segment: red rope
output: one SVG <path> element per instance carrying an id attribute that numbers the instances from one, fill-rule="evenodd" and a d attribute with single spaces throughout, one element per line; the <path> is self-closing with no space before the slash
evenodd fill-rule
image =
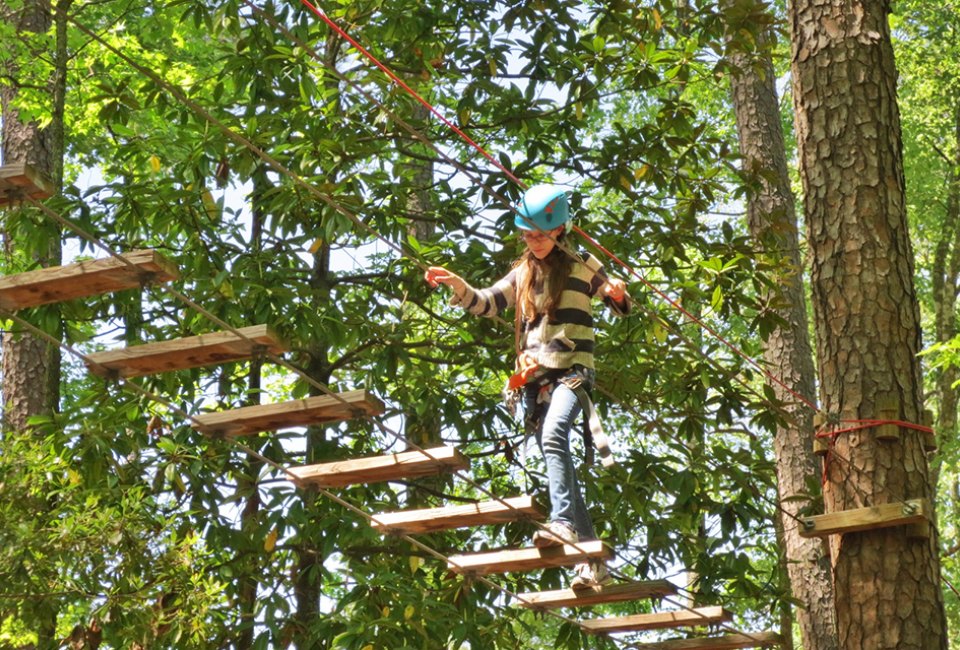
<path id="1" fill-rule="evenodd" d="M 934 433 L 934 428 L 927 426 L 900 420 L 878 419 L 846 419 L 838 422 L 856 425 L 828 431 L 816 431 L 815 438 L 829 438 L 829 452 L 823 459 L 822 484 L 826 485 L 829 462 L 829 455 L 834 453 L 833 449 L 838 437 L 842 434 L 882 425 L 895 425 L 899 427 L 919 431 L 925 433 Z"/>
<path id="2" fill-rule="evenodd" d="M 337 24 L 308 0 L 301 0 L 302 4 L 323 21 L 386 74 L 392 80 L 401 87 L 482 155 L 522 188 L 527 188 L 525 184 L 478 144 L 442 114 L 367 50 L 349 35 Z"/>
<path id="3" fill-rule="evenodd" d="M 799 401 L 816 412 L 821 411 L 814 402 L 793 389 L 701 319 L 692 313 L 651 283 L 639 272 L 623 261 L 579 227 L 574 225 L 572 229 L 593 245 L 627 272 L 635 277 L 646 287 L 707 332 L 738 356 L 756 369 L 771 382 L 776 384 Z M 458 127 L 445 117 L 434 107 L 323 12 L 308 0 L 301 0 L 302 4 L 348 42 L 416 100 L 521 188 L 527 188 L 526 184 L 518 178 Z M 883 420 L 864 419 L 841 421 L 855 426 L 828 432 L 818 432 L 816 437 L 831 437 L 831 446 L 840 434 L 883 424 L 895 424 L 902 427 L 925 432 L 933 432 L 930 427 L 894 420 Z M 824 465 L 824 478 L 826 475 L 826 459 Z"/>
<path id="4" fill-rule="evenodd" d="M 301 0 L 302 4 L 318 17 L 381 70 L 392 80 L 408 93 L 488 160 L 522 188 L 528 187 L 459 128 L 442 115 L 436 108 L 424 99 L 414 90 L 354 39 L 344 30 L 308 0 Z M 636 277 L 647 287 L 726 346 L 737 355 L 754 367 L 768 379 L 780 386 L 798 400 L 815 411 L 820 411 L 813 402 L 794 390 L 725 338 L 699 318 L 694 315 L 649 282 L 642 275 L 620 259 L 577 226 L 573 226 L 575 231 L 613 260 L 629 273 Z"/>

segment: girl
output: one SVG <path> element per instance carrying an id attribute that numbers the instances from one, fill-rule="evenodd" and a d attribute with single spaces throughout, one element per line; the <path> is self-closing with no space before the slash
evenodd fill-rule
<path id="1" fill-rule="evenodd" d="M 452 305 L 459 305 L 476 315 L 491 317 L 517 305 L 517 328 L 518 374 L 511 379 L 511 386 L 522 385 L 528 430 L 533 429 L 546 466 L 551 505 L 550 523 L 533 535 L 533 544 L 541 548 L 597 538 L 580 491 L 570 449 L 570 432 L 582 407 L 575 390 L 580 386 L 589 391 L 594 381 L 594 334 L 591 298 L 600 295 L 617 316 L 629 312 L 625 282 L 607 277 L 595 256 L 572 254 L 560 248 L 571 225 L 568 198 L 561 188 L 541 184 L 528 189 L 516 209 L 515 221 L 527 248 L 506 276 L 487 289 L 475 289 L 455 274 L 442 267 L 430 267 L 424 275 L 429 286 L 447 285 L 453 289 Z M 571 588 L 599 587 L 608 576 L 604 563 L 586 563 L 575 566 Z"/>

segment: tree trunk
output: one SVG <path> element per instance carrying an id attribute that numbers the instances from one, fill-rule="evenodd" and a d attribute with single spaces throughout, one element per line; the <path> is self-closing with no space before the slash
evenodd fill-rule
<path id="1" fill-rule="evenodd" d="M 822 408 L 826 414 L 845 420 L 878 417 L 878 399 L 895 398 L 899 403 L 898 419 L 921 422 L 920 330 L 918 305 L 913 284 L 913 258 L 906 221 L 900 128 L 896 96 L 896 75 L 887 16 L 889 2 L 881 0 L 791 0 L 789 13 L 792 29 L 792 66 L 800 163 L 811 260 L 811 276 Z M 947 647 L 935 525 L 926 539 L 909 538 L 907 527 L 902 526 L 830 537 L 840 647 L 876 650 L 887 648 L 929 650 Z M 899 442 L 878 441 L 870 428 L 839 435 L 830 459 L 824 492 L 825 510 L 832 512 L 932 496 L 927 461 L 919 433 L 901 427 Z"/>
<path id="2" fill-rule="evenodd" d="M 295 619 L 297 634 L 296 647 L 301 650 L 326 647 L 313 639 L 310 631 L 320 614 L 320 599 L 322 587 L 323 544 L 322 531 L 306 528 L 299 531 L 299 540 L 296 551 L 297 557 L 296 576 L 294 590 L 296 605 Z M 328 244 L 323 244 L 315 255 L 311 289 L 321 303 L 329 300 L 330 288 L 330 249 Z M 329 349 L 319 341 L 308 350 L 309 360 L 306 365 L 307 374 L 325 386 L 330 378 Z M 325 428 L 321 426 L 309 426 L 306 431 L 306 451 L 305 464 L 312 464 L 324 460 L 324 449 L 326 441 Z M 322 505 L 322 499 L 315 490 L 301 492 L 305 512 L 313 513 Z M 310 396 L 322 395 L 320 390 L 311 385 Z"/>
<path id="3" fill-rule="evenodd" d="M 22 121 L 15 104 L 19 89 L 17 84 L 22 61 L 10 60 L 0 62 L 0 67 L 7 77 L 0 87 L 0 110 L 2 114 L 2 142 L 0 156 L 4 164 L 23 162 L 30 164 L 50 179 L 57 190 L 61 187 L 63 168 L 63 117 L 65 100 L 67 51 L 66 18 L 71 2 L 65 0 L 52 12 L 48 2 L 28 0 L 13 7 L 4 2 L 0 3 L 0 18 L 14 26 L 18 34 L 44 33 L 55 25 L 55 50 L 52 54 L 54 64 L 49 77 L 52 122 L 42 130 L 37 123 Z M 28 334 L 12 331 L 2 335 L 3 435 L 31 434 L 27 423 L 32 416 L 53 413 L 59 407 L 60 349 Z M 41 266 L 59 265 L 61 260 L 59 227 L 47 222 L 38 238 L 44 245 L 38 246 L 12 239 L 7 233 L 3 233 L 4 253 L 11 257 L 25 250 Z M 27 604 L 24 620 L 36 630 L 38 650 L 54 649 L 58 644 L 56 629 L 59 612 L 59 602 L 52 598 Z M 46 307 L 60 313 L 56 306 Z M 60 338 L 61 332 L 51 332 Z"/>
<path id="4" fill-rule="evenodd" d="M 953 172 L 948 177 L 946 210 L 936 250 L 932 272 L 936 341 L 942 343 L 952 340 L 957 334 L 956 312 L 958 293 L 958 279 L 960 275 L 960 104 L 954 111 L 955 146 Z M 936 428 L 941 441 L 954 440 L 957 424 L 957 395 L 954 386 L 960 376 L 960 372 L 955 366 L 949 365 L 941 370 L 936 379 L 936 387 L 939 405 L 939 416 Z M 931 484 L 937 486 L 937 478 L 935 474 Z"/>
<path id="5" fill-rule="evenodd" d="M 243 561 L 239 565 L 249 570 L 243 572 L 240 577 L 239 607 L 241 624 L 236 645 L 237 650 L 251 650 L 255 641 L 256 608 L 262 568 L 260 559 L 254 559 L 248 566 Z M 242 514 L 241 532 L 243 539 L 254 544 L 263 543 L 260 526 L 262 502 L 258 480 L 264 465 L 263 461 L 251 456 L 247 461 L 246 477 L 238 480 L 238 493 L 244 495 L 245 502 Z M 261 173 L 253 174 L 251 237 L 250 235 L 251 254 L 258 257 L 262 255 L 264 215 L 261 206 L 261 197 L 270 188 L 261 166 Z M 251 360 L 248 381 L 248 391 L 244 407 L 261 404 L 262 358 L 258 357 Z M 263 442 L 253 441 L 248 444 L 259 447 Z M 260 558 L 259 554 L 251 553 L 250 558 Z"/>
<path id="6" fill-rule="evenodd" d="M 66 69 L 66 35 L 65 18 L 68 7 L 57 8 L 57 50 L 54 54 L 55 66 L 50 78 L 53 120 L 48 127 L 41 129 L 38 124 L 22 122 L 14 103 L 18 93 L 17 82 L 20 65 L 18 61 L 7 61 L 3 64 L 10 83 L 0 86 L 0 106 L 2 110 L 2 163 L 26 162 L 52 180 L 57 190 L 62 183 L 63 153 L 63 115 Z M 55 411 L 59 398 L 60 350 L 29 335 L 14 331 L 3 334 L 2 390 L 4 397 L 4 429 L 8 431 L 22 431 L 27 429 L 28 420 L 31 416 Z M 47 3 L 29 1 L 16 11 L 4 4 L 0 9 L 4 20 L 16 25 L 18 32 L 24 34 L 46 32 L 53 24 Z M 5 236 L 5 253 L 9 256 L 26 247 L 40 266 L 59 265 L 61 258 L 58 227 L 50 225 L 41 237 L 50 243 L 40 251 Z"/>
<path id="7" fill-rule="evenodd" d="M 731 59 L 736 71 L 730 80 L 744 171 L 756 177 L 760 189 L 749 198 L 747 205 L 748 226 L 762 253 L 777 268 L 785 269 L 778 279 L 779 291 L 763 297 L 771 307 L 786 324 L 775 328 L 764 343 L 764 359 L 770 371 L 796 393 L 810 400 L 814 394 L 815 376 L 808 331 L 807 308 L 803 284 L 794 197 L 791 191 L 773 67 L 769 50 L 765 46 L 757 59 L 739 53 Z M 789 420 L 777 429 L 774 439 L 779 503 L 779 522 L 791 592 L 802 606 L 796 613 L 805 650 L 835 650 L 838 646 L 828 552 L 821 540 L 802 538 L 799 534 L 798 513 L 803 503 L 788 499 L 807 492 L 806 478 L 818 474 L 818 467 L 812 448 L 813 410 L 780 385 L 769 382 L 778 399 L 786 405 Z"/>

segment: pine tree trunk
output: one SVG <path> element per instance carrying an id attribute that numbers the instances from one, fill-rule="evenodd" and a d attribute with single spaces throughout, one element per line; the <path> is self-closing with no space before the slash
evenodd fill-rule
<path id="1" fill-rule="evenodd" d="M 63 136 L 63 110 L 66 68 L 65 8 L 57 10 L 57 50 L 54 54 L 55 66 L 50 79 L 53 120 L 44 130 L 35 123 L 22 122 L 15 104 L 20 65 L 18 61 L 4 61 L 3 67 L 10 83 L 0 86 L 0 106 L 2 110 L 2 163 L 24 162 L 32 165 L 59 188 L 62 176 Z M 28 427 L 28 419 L 33 416 L 54 411 L 58 402 L 60 366 L 60 350 L 30 335 L 15 331 L 4 333 L 2 341 L 3 363 L 4 431 L 25 431 Z M 46 3 L 29 1 L 15 11 L 5 4 L 0 7 L 0 16 L 24 34 L 45 32 L 54 24 Z M 42 266 L 59 265 L 61 258 L 58 227 L 45 228 L 44 236 L 50 243 L 44 250 L 32 251 L 35 259 Z M 21 248 L 21 242 L 14 241 L 4 234 L 5 253 L 10 257 Z"/>
<path id="2" fill-rule="evenodd" d="M 846 420 L 878 417 L 878 400 L 895 397 L 899 402 L 899 419 L 921 422 L 920 330 L 918 305 L 913 284 L 913 256 L 906 222 L 901 137 L 896 95 L 896 75 L 887 16 L 889 2 L 881 0 L 792 0 L 789 11 L 792 28 L 792 66 L 798 140 L 811 261 L 811 277 L 822 407 L 825 413 Z M 947 647 L 935 525 L 927 539 L 911 539 L 905 526 L 830 537 L 840 647 L 854 649 L 934 650 Z M 900 442 L 878 441 L 871 429 L 839 435 L 829 465 L 823 500 L 828 513 L 914 498 L 932 499 L 929 472 L 920 434 L 902 428 Z"/>
<path id="3" fill-rule="evenodd" d="M 55 26 L 55 51 L 51 53 L 53 62 L 49 80 L 52 122 L 42 130 L 37 123 L 23 122 L 16 107 L 19 73 L 23 61 L 10 60 L 0 61 L 0 69 L 6 78 L 0 89 L 0 110 L 2 114 L 2 164 L 26 162 L 49 178 L 58 191 L 62 183 L 63 157 L 63 121 L 67 61 L 66 18 L 71 2 L 64 0 L 52 12 L 48 2 L 27 0 L 23 4 L 0 2 L 0 19 L 14 26 L 19 34 L 42 33 Z M 4 333 L 0 345 L 2 352 L 3 436 L 31 434 L 28 422 L 33 415 L 54 413 L 59 406 L 60 349 L 28 334 L 12 331 Z M 60 605 L 54 598 L 26 603 L 24 622 L 33 627 L 37 637 L 36 647 L 41 650 L 58 647 L 57 626 Z M 61 260 L 59 227 L 50 223 L 43 228 L 47 244 L 39 247 L 15 240 L 3 232 L 4 254 L 12 256 L 25 249 L 42 266 L 59 265 Z M 55 305 L 46 308 L 60 312 Z"/>
<path id="4" fill-rule="evenodd" d="M 785 147 L 775 86 L 775 76 L 769 50 L 765 49 L 756 61 L 742 54 L 733 57 L 732 63 L 739 70 L 732 76 L 731 87 L 744 171 L 757 177 L 759 189 L 747 202 L 748 225 L 761 250 L 775 267 L 783 269 L 778 295 L 767 295 L 764 302 L 782 307 L 772 307 L 786 324 L 775 329 L 764 343 L 764 359 L 770 371 L 796 393 L 811 401 L 814 394 L 815 379 L 802 275 L 795 206 L 786 161 Z M 800 537 L 797 519 L 802 503 L 788 498 L 807 492 L 806 479 L 819 473 L 812 447 L 813 411 L 780 385 L 771 381 L 771 387 L 788 412 L 791 419 L 777 430 L 774 438 L 782 536 L 787 570 L 792 594 L 802 605 L 796 612 L 805 650 L 835 650 L 838 646 L 828 552 L 820 540 Z"/>

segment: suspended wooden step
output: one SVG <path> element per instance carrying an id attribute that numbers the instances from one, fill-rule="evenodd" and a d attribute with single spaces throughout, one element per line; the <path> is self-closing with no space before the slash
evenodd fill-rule
<path id="1" fill-rule="evenodd" d="M 523 519 L 544 520 L 546 516 L 541 507 L 528 495 L 500 500 L 493 500 L 472 504 L 377 514 L 372 524 L 373 528 L 385 534 L 419 534 L 458 528 L 501 523 Z"/>
<path id="2" fill-rule="evenodd" d="M 567 566 L 593 559 L 606 559 L 612 556 L 612 549 L 600 540 L 581 541 L 574 545 L 566 544 L 561 546 L 542 548 L 511 549 L 493 552 L 452 556 L 448 558 L 448 568 L 455 573 L 481 575 Z"/>
<path id="3" fill-rule="evenodd" d="M 732 613 L 719 606 L 685 610 L 667 611 L 652 613 L 581 621 L 581 626 L 588 631 L 594 633 L 612 633 L 671 628 L 704 626 L 712 624 L 730 621 L 732 617 Z"/>
<path id="4" fill-rule="evenodd" d="M 384 404 L 378 399 L 361 389 L 337 394 L 333 396 L 325 395 L 279 403 L 244 407 L 232 410 L 196 415 L 192 427 L 204 433 L 213 435 L 238 436 L 326 422 L 378 415 L 384 413 Z"/>
<path id="5" fill-rule="evenodd" d="M 803 518 L 799 533 L 803 537 L 819 537 L 894 526 L 922 524 L 916 530 L 923 530 L 930 516 L 930 507 L 923 499 L 913 499 L 899 503 L 891 503 Z"/>
<path id="6" fill-rule="evenodd" d="M 9 311 L 134 288 L 149 282 L 165 282 L 178 278 L 178 272 L 172 263 L 154 250 L 141 250 L 123 254 L 125 262 L 113 257 L 30 271 L 0 278 L 0 309 Z"/>
<path id="7" fill-rule="evenodd" d="M 606 585 L 599 588 L 579 590 L 568 589 L 542 592 L 530 592 L 518 594 L 517 606 L 536 609 L 546 609 L 566 607 L 582 607 L 603 604 L 669 596 L 677 593 L 677 586 L 667 580 L 656 580 L 654 581 L 641 581 Z"/>
<path id="8" fill-rule="evenodd" d="M 39 200 L 48 198 L 53 195 L 54 188 L 52 182 L 43 176 L 40 172 L 30 165 L 23 163 L 0 165 L 0 206 L 22 201 L 28 198 Z"/>
<path id="9" fill-rule="evenodd" d="M 279 354 L 288 348 L 266 324 L 237 329 L 238 334 L 229 331 L 212 333 L 91 354 L 87 356 L 86 364 L 90 372 L 101 376 L 122 377 L 134 377 L 248 359 L 259 353 Z"/>
<path id="10" fill-rule="evenodd" d="M 327 488 L 381 482 L 436 475 L 441 473 L 467 469 L 470 461 L 453 447 L 439 447 L 424 450 L 398 453 L 381 456 L 339 461 L 291 468 L 287 470 L 295 476 L 294 481 L 301 487 L 312 485 Z"/>
<path id="11" fill-rule="evenodd" d="M 780 634 L 772 632 L 759 632 L 757 633 L 739 633 L 722 636 L 698 638 L 676 639 L 653 643 L 631 645 L 636 650 L 736 650 L 748 648 L 759 648 L 777 646 L 783 642 Z"/>

